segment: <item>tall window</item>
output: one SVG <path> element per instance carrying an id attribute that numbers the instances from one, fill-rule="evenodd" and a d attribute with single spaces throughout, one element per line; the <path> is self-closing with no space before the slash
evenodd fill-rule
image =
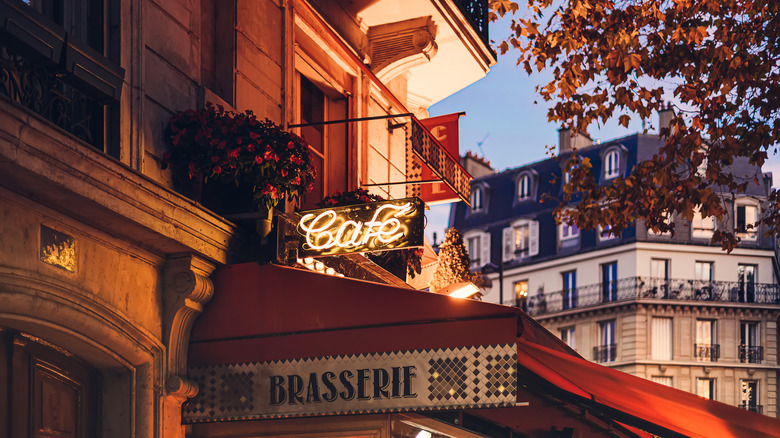
<path id="1" fill-rule="evenodd" d="M 758 216 L 758 210 L 757 206 L 751 205 L 737 205 L 735 219 L 735 231 L 737 232 L 737 236 L 743 239 L 750 240 L 755 240 L 757 236 L 756 224 Z"/>
<path id="2" fill-rule="evenodd" d="M 654 296 L 659 298 L 663 297 L 664 298 L 668 297 L 670 274 L 670 266 L 669 259 L 651 259 L 650 276 L 652 291 Z"/>
<path id="3" fill-rule="evenodd" d="M 471 211 L 475 213 L 483 211 L 484 206 L 483 203 L 484 197 L 483 188 L 479 186 L 473 186 L 471 192 Z"/>
<path id="4" fill-rule="evenodd" d="M 761 413 L 762 407 L 758 402 L 759 398 L 759 384 L 757 380 L 741 380 L 740 408 L 746 409 L 755 412 Z"/>
<path id="5" fill-rule="evenodd" d="M 651 358 L 654 360 L 671 360 L 673 353 L 673 331 L 672 318 L 656 317 L 651 318 Z"/>
<path id="6" fill-rule="evenodd" d="M 650 380 L 656 383 L 669 387 L 673 387 L 673 380 L 671 376 L 651 376 Z"/>
<path id="7" fill-rule="evenodd" d="M 576 349 L 576 341 L 575 336 L 576 334 L 575 327 L 568 327 L 560 329 L 560 337 L 563 342 L 573 349 Z"/>
<path id="8" fill-rule="evenodd" d="M 760 363 L 763 359 L 763 348 L 760 344 L 760 340 L 759 323 L 742 321 L 740 324 L 740 332 L 739 357 L 741 363 Z"/>
<path id="9" fill-rule="evenodd" d="M 476 236 L 471 236 L 466 239 L 467 249 L 468 253 L 471 263 L 471 267 L 474 268 L 482 266 L 481 256 L 482 250 L 482 235 L 474 235 Z"/>
<path id="10" fill-rule="evenodd" d="M 707 378 L 697 378 L 697 387 L 696 394 L 700 396 L 711 400 L 715 400 L 715 379 Z"/>
<path id="11" fill-rule="evenodd" d="M 563 309 L 569 309 L 577 307 L 577 299 L 576 270 L 561 273 L 563 288 L 562 292 L 563 300 Z"/>
<path id="12" fill-rule="evenodd" d="M 513 229 L 515 250 L 515 254 L 522 256 L 526 255 L 528 253 L 530 240 L 530 224 L 528 223 L 516 225 Z"/>
<path id="13" fill-rule="evenodd" d="M 738 264 L 738 298 L 739 302 L 755 302 L 755 297 L 757 270 L 757 265 Z"/>
<path id="14" fill-rule="evenodd" d="M 528 288 L 528 284 L 527 280 L 522 280 L 514 283 L 515 302 L 515 306 L 522 309 L 523 311 L 527 311 Z"/>
<path id="15" fill-rule="evenodd" d="M 602 302 L 609 302 L 617 300 L 618 296 L 617 266 L 617 262 L 612 262 L 601 265 L 601 273 L 602 281 L 601 285 L 602 293 Z"/>
<path id="16" fill-rule="evenodd" d="M 617 177 L 619 175 L 620 167 L 620 154 L 618 150 L 611 150 L 606 154 L 605 159 L 605 179 L 609 179 Z"/>
<path id="17" fill-rule="evenodd" d="M 616 359 L 616 353 L 617 347 L 615 335 L 615 320 L 611 320 L 607 321 L 599 322 L 599 341 L 598 346 L 594 347 L 594 359 L 598 362 L 614 362 Z"/>
<path id="18" fill-rule="evenodd" d="M 705 238 L 710 239 L 713 235 L 715 228 L 715 222 L 712 216 L 707 217 L 703 217 L 701 212 L 697 209 L 694 213 L 693 219 L 691 224 L 692 230 L 692 238 Z"/>
<path id="19" fill-rule="evenodd" d="M 714 362 L 718 360 L 719 356 L 719 345 L 717 342 L 717 321 L 713 320 L 696 320 L 696 338 L 694 346 L 695 357 L 698 361 L 709 362 Z"/>
<path id="20" fill-rule="evenodd" d="M 532 192 L 532 186 L 531 188 L 532 180 L 530 174 L 524 174 L 518 179 L 517 188 L 517 200 L 523 200 L 530 199 Z"/>
<path id="21" fill-rule="evenodd" d="M 714 298 L 713 293 L 713 262 L 703 261 L 696 261 L 694 267 L 694 278 L 695 282 L 694 286 L 695 294 L 695 298 L 708 300 Z"/>
<path id="22" fill-rule="evenodd" d="M 313 82 L 301 74 L 300 79 L 300 124 L 314 123 L 313 125 L 301 127 L 302 136 L 308 144 L 316 171 L 316 177 L 313 191 L 308 194 L 304 208 L 314 208 L 316 203 L 329 194 L 337 190 L 346 190 L 348 174 L 347 145 L 347 123 L 337 123 L 325 125 L 318 122 L 341 120 L 347 119 L 348 103 L 345 97 L 330 90 L 327 94 Z"/>

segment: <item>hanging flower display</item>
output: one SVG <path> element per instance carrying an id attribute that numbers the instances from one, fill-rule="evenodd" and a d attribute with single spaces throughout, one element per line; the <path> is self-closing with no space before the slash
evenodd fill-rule
<path id="1" fill-rule="evenodd" d="M 171 117 L 164 133 L 169 150 L 164 157 L 164 166 L 171 165 L 185 170 L 190 180 L 202 176 L 204 183 L 217 182 L 251 186 L 255 199 L 263 203 L 270 212 L 281 200 L 301 197 L 313 189 L 315 173 L 308 147 L 299 136 L 285 131 L 269 120 L 260 121 L 249 109 L 243 113 L 235 113 L 209 103 L 202 109 L 181 111 Z"/>

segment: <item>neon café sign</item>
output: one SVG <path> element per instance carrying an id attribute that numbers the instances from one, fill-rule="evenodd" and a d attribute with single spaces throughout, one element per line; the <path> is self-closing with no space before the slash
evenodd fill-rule
<path id="1" fill-rule="evenodd" d="M 419 198 L 406 198 L 404 199 L 300 212 L 296 228 L 299 244 L 299 257 L 312 257 L 351 253 L 380 251 L 423 246 L 424 204 Z"/>

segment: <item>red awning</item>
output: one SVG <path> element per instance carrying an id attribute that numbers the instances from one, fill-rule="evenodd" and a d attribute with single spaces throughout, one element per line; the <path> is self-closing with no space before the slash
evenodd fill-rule
<path id="1" fill-rule="evenodd" d="M 196 323 L 191 334 L 189 366 L 202 366 L 380 352 L 516 343 L 518 350 L 519 382 L 527 382 L 527 388 L 518 390 L 518 402 L 530 401 L 533 407 L 561 411 L 562 407 L 548 401 L 554 399 L 588 414 L 563 414 L 560 425 L 574 418 L 586 428 L 593 424 L 613 424 L 627 435 L 639 434 L 634 427 L 662 436 L 728 437 L 732 436 L 767 437 L 780 435 L 780 421 L 650 382 L 585 360 L 519 309 L 321 274 L 305 270 L 249 263 L 223 267 L 212 276 L 215 288 L 214 297 Z M 539 411 L 525 406 L 511 408 L 474 410 L 469 412 L 525 433 Z M 592 415 L 595 422 L 579 420 Z"/>

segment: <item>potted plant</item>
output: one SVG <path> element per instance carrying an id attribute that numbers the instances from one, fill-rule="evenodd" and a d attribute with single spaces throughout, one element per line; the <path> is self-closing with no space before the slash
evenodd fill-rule
<path id="1" fill-rule="evenodd" d="M 191 180 L 202 180 L 204 185 L 218 187 L 221 191 L 231 186 L 242 188 L 248 192 L 256 204 L 267 209 L 269 222 L 274 208 L 281 201 L 302 197 L 313 188 L 315 173 L 308 147 L 301 137 L 284 130 L 269 120 L 260 121 L 249 109 L 243 113 L 235 113 L 209 103 L 203 108 L 178 112 L 171 116 L 164 135 L 169 149 L 164 156 L 164 167 L 171 166 Z"/>

